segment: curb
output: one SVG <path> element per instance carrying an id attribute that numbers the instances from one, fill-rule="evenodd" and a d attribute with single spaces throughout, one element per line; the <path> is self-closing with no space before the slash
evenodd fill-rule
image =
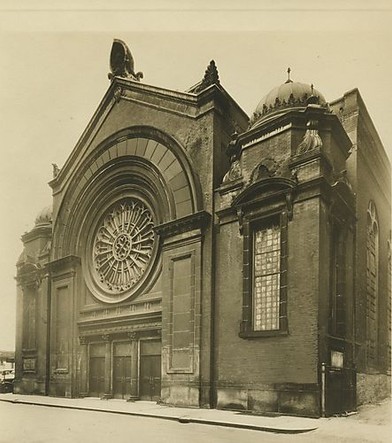
<path id="1" fill-rule="evenodd" d="M 260 431 L 283 434 L 295 434 L 311 432 L 317 429 L 317 427 L 311 428 L 296 428 L 298 429 L 277 428 L 260 425 L 225 421 L 199 418 L 193 418 L 188 416 L 168 415 L 153 413 L 148 413 L 133 411 L 127 411 L 115 410 L 85 406 L 81 406 L 58 404 L 54 404 L 14 399 L 8 399 L 0 398 L 0 401 L 16 404 L 21 404 L 57 408 L 86 411 L 108 413 L 122 415 L 138 416 L 139 417 L 160 419 L 172 421 L 176 421 L 182 424 L 186 424 L 190 423 L 234 428 Z"/>

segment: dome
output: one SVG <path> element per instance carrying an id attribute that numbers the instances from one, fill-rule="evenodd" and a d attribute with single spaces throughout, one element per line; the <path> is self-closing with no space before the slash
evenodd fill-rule
<path id="1" fill-rule="evenodd" d="M 327 103 L 324 97 L 320 92 L 313 88 L 313 85 L 298 82 L 294 82 L 289 78 L 285 83 L 273 89 L 266 95 L 262 99 L 257 106 L 251 121 L 251 126 L 259 123 L 267 117 L 281 112 L 289 108 L 303 108 L 310 104 L 316 104 L 327 108 Z"/>
<path id="2" fill-rule="evenodd" d="M 38 214 L 35 220 L 35 226 L 40 226 L 50 224 L 52 223 L 52 207 L 51 205 L 42 209 Z"/>

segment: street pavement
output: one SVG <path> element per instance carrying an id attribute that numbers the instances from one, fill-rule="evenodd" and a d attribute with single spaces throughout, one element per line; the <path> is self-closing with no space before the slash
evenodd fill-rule
<path id="1" fill-rule="evenodd" d="M 116 399 L 104 400 L 90 397 L 73 399 L 43 396 L 8 394 L 0 394 L 0 400 L 13 403 L 46 406 L 79 410 L 85 410 L 153 418 L 157 418 L 185 423 L 207 424 L 244 429 L 249 429 L 285 433 L 298 433 L 307 432 L 316 429 L 320 423 L 320 419 L 316 419 L 287 416 L 276 416 L 272 417 L 260 416 L 231 411 L 209 409 L 170 407 L 147 401 L 128 402 Z"/>
<path id="2" fill-rule="evenodd" d="M 378 405 L 360 408 L 359 413 L 348 416 L 318 419 L 310 419 L 295 417 L 263 417 L 243 414 L 227 411 L 167 407 L 150 402 L 142 402 L 128 403 L 122 400 L 101 400 L 92 398 L 78 399 L 63 399 L 48 397 L 2 394 L 0 398 L 0 443 L 21 443 L 106 442 L 111 440 L 117 443 L 134 441 L 151 443 L 160 442 L 180 443 L 219 442 L 234 443 L 273 442 L 305 443 L 310 442 L 344 442 L 348 443 L 379 442 L 392 442 L 391 415 L 391 401 L 385 401 Z"/>

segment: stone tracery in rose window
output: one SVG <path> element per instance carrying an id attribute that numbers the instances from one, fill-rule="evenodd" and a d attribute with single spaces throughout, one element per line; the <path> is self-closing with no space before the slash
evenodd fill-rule
<path id="1" fill-rule="evenodd" d="M 150 211 L 140 200 L 128 200 L 119 203 L 112 208 L 104 218 L 96 234 L 93 249 L 93 261 L 95 269 L 98 274 L 100 283 L 107 289 L 114 293 L 120 293 L 130 289 L 138 282 L 143 275 L 150 261 L 154 243 L 153 219 Z"/>

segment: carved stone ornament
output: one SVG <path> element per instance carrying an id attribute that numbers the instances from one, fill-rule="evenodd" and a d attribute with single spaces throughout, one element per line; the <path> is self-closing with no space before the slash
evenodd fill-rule
<path id="1" fill-rule="evenodd" d="M 219 85 L 220 83 L 218 71 L 214 60 L 211 60 L 211 61 L 206 70 L 203 79 L 191 92 L 196 93 L 200 92 L 210 86 L 214 84 L 215 84 Z"/>
<path id="2" fill-rule="evenodd" d="M 133 331 L 129 332 L 128 331 L 127 335 L 130 340 L 135 340 L 139 337 L 138 336 L 137 332 Z"/>
<path id="3" fill-rule="evenodd" d="M 321 138 L 318 132 L 318 122 L 315 120 L 310 120 L 307 124 L 308 129 L 306 131 L 302 141 L 297 148 L 297 155 L 303 154 L 307 152 L 319 149 L 323 146 Z"/>
<path id="4" fill-rule="evenodd" d="M 348 170 L 343 170 L 335 176 L 335 180 L 336 180 L 335 184 L 339 183 L 343 183 L 351 190 L 349 191 L 353 191 L 353 190 L 352 186 L 348 178 L 347 171 Z"/>
<path id="5" fill-rule="evenodd" d="M 39 264 L 27 262 L 19 265 L 18 266 L 16 279 L 18 283 L 23 288 L 29 288 L 38 289 L 41 283 L 43 270 L 41 268 Z"/>
<path id="6" fill-rule="evenodd" d="M 124 90 L 120 86 L 115 89 L 113 94 L 116 102 L 117 104 L 124 95 Z"/>
<path id="7" fill-rule="evenodd" d="M 234 132 L 231 137 L 231 140 L 228 145 L 226 149 L 226 153 L 230 160 L 231 165 L 229 171 L 224 175 L 222 183 L 225 183 L 236 180 L 242 177 L 242 171 L 241 164 L 239 160 L 240 152 L 241 149 L 238 142 L 238 133 Z"/>
<path id="8" fill-rule="evenodd" d="M 254 170 L 252 171 L 251 178 L 251 183 L 253 183 L 259 180 L 271 177 L 274 177 L 277 173 L 280 164 L 275 161 L 275 160 L 271 158 L 267 158 L 262 161 L 262 162 L 258 164 Z"/>
<path id="9" fill-rule="evenodd" d="M 151 212 L 141 201 L 134 199 L 128 199 L 114 205 L 104 217 L 96 233 L 93 248 L 93 265 L 100 284 L 111 293 L 118 294 L 131 289 L 141 278 L 145 272 L 151 258 L 155 239 L 153 218 Z"/>
<path id="10" fill-rule="evenodd" d="M 231 165 L 229 170 L 225 175 L 223 179 L 223 183 L 224 183 L 236 180 L 242 177 L 242 170 L 241 165 L 239 160 L 235 160 Z"/>
<path id="11" fill-rule="evenodd" d="M 123 41 L 118 39 L 114 39 L 111 51 L 110 58 L 110 65 L 111 71 L 108 75 L 109 79 L 112 79 L 117 76 L 118 77 L 128 78 L 132 80 L 139 81 L 143 76 L 142 72 L 135 73 L 134 68 L 134 60 L 130 51 L 127 45 Z"/>
<path id="12" fill-rule="evenodd" d="M 86 345 L 88 342 L 88 340 L 86 336 L 79 336 L 79 341 L 80 345 Z"/>
<path id="13" fill-rule="evenodd" d="M 53 172 L 53 178 L 56 178 L 58 175 L 60 171 L 60 169 L 56 163 L 52 163 L 52 167 L 53 169 L 52 174 Z"/>

